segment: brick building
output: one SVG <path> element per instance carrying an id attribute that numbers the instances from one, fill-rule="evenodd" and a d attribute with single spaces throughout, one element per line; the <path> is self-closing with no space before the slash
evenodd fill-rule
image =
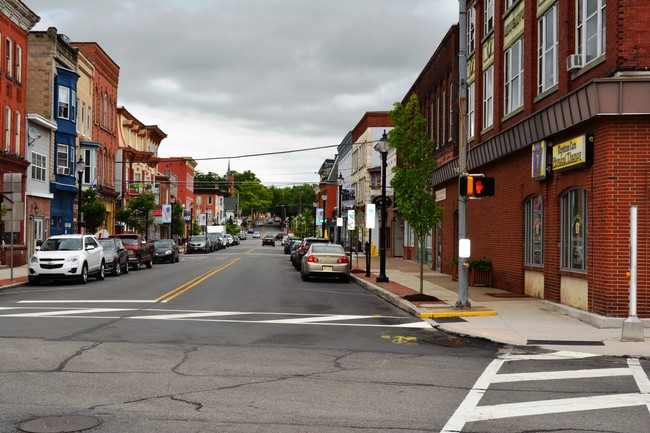
<path id="1" fill-rule="evenodd" d="M 493 176 L 496 181 L 496 196 L 467 202 L 467 234 L 472 243 L 472 258 L 487 257 L 493 261 L 494 286 L 542 298 L 608 317 L 627 317 L 629 283 L 626 277 L 630 264 L 630 206 L 639 206 L 638 316 L 650 317 L 650 261 L 648 257 L 648 160 L 650 156 L 650 47 L 647 36 L 650 1 L 554 0 L 516 1 L 473 0 L 467 2 L 468 127 L 462 129 L 468 140 L 468 172 Z M 450 273 L 458 242 L 458 158 L 447 160 L 447 150 L 441 149 L 438 169 L 434 176 L 434 187 L 445 210 L 439 233 L 443 271 Z"/>

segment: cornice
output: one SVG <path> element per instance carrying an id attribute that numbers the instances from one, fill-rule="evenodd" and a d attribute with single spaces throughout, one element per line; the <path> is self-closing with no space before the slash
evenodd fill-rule
<path id="1" fill-rule="evenodd" d="M 34 25 L 40 21 L 40 17 L 32 11 L 22 2 L 18 0 L 0 0 L 0 11 L 23 30 L 27 32 L 31 30 L 34 26 Z"/>

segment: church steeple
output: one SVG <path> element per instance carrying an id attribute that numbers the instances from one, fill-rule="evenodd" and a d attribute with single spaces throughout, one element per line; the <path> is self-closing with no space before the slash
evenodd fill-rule
<path id="1" fill-rule="evenodd" d="M 227 179 L 229 183 L 229 188 L 230 196 L 233 197 L 235 192 L 234 189 L 234 177 L 232 174 L 230 167 L 230 159 L 228 162 L 227 177 Z"/>

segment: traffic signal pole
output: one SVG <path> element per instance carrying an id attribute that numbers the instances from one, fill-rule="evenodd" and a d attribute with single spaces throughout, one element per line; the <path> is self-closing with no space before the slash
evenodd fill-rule
<path id="1" fill-rule="evenodd" d="M 459 177 L 458 224 L 459 243 L 457 261 L 458 271 L 458 298 L 456 304 L 456 308 L 471 308 L 468 298 L 468 270 L 464 265 L 465 261 L 468 257 L 461 257 L 465 253 L 460 245 L 461 241 L 466 239 L 466 218 L 467 197 L 460 195 L 460 181 L 463 176 L 467 176 L 467 135 L 466 131 L 467 111 L 466 103 L 467 101 L 467 56 L 466 52 L 467 48 L 466 17 L 466 0 L 459 0 L 459 117 L 459 154 L 458 167 Z"/>

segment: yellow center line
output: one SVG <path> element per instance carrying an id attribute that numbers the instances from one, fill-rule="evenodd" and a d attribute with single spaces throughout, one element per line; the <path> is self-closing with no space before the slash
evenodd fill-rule
<path id="1" fill-rule="evenodd" d="M 230 266 L 242 258 L 238 257 L 233 259 L 225 264 L 213 270 L 207 272 L 201 275 L 173 290 L 167 293 L 156 299 L 156 302 L 160 302 L 165 303 L 184 293 L 200 283 L 204 281 L 217 273 Z"/>

